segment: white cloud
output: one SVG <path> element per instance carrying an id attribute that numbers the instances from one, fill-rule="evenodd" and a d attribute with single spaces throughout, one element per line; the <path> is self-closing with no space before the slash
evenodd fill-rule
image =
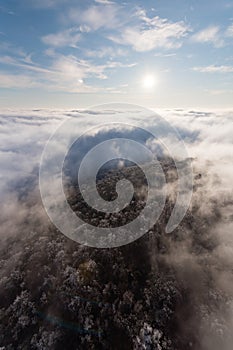
<path id="1" fill-rule="evenodd" d="M 227 89 L 229 90 L 225 89 L 209 89 L 208 91 L 208 89 L 205 91 L 212 95 L 216 96 L 220 95 L 231 94 L 233 93 L 233 90 Z"/>
<path id="2" fill-rule="evenodd" d="M 97 78 L 103 80 L 107 79 L 108 77 L 106 73 L 107 69 L 123 68 L 127 67 L 128 68 L 134 67 L 137 63 L 125 64 L 121 62 L 111 61 L 105 64 L 101 65 L 95 65 L 85 60 L 78 60 L 73 56 L 61 56 L 54 61 L 52 68 L 55 73 L 50 77 L 52 82 L 55 87 L 58 86 L 62 89 L 66 91 L 67 90 L 71 92 L 77 92 L 81 91 L 86 92 L 95 92 L 103 90 L 103 88 L 92 86 L 86 84 L 86 78 Z"/>
<path id="3" fill-rule="evenodd" d="M 39 163 L 42 150 L 50 134 L 67 115 L 78 117 L 78 113 L 84 113 L 83 117 L 80 116 L 80 130 L 84 131 L 86 127 L 85 120 L 85 115 L 92 111 L 48 110 L 33 111 L 31 110 L 11 110 L 0 113 L 0 153 L 1 181 L 0 191 L 7 188 L 7 183 L 14 180 L 31 175 L 34 169 Z M 231 179 L 230 175 L 232 171 L 232 156 L 233 144 L 232 135 L 233 129 L 232 118 L 233 114 L 232 111 L 218 111 L 172 110 L 168 111 L 162 110 L 160 112 L 178 131 L 184 140 L 190 156 L 196 158 L 199 164 L 206 161 L 212 162 L 213 166 L 220 176 L 225 172 L 228 179 L 228 184 L 232 191 Z M 103 119 L 103 122 L 107 121 L 109 110 L 108 108 L 106 116 L 103 111 L 99 110 L 98 117 Z M 169 145 L 169 137 L 161 128 L 161 140 L 166 139 L 165 145 Z M 148 128 L 155 123 L 154 119 L 146 118 L 146 124 Z M 59 153 L 62 146 L 62 141 L 57 147 L 55 151 Z M 74 130 L 70 130 L 71 134 L 77 132 Z M 142 116 L 138 116 L 141 121 Z M 38 134 L 38 128 L 41 130 Z M 216 190 L 220 191 L 220 187 Z"/>
<path id="4" fill-rule="evenodd" d="M 124 8 L 113 2 L 106 0 L 97 0 L 97 4 L 84 9 L 76 8 L 71 8 L 68 13 L 64 15 L 65 23 L 69 24 L 79 25 L 79 28 L 88 28 L 88 31 L 96 31 L 100 29 L 108 30 L 107 38 L 118 44 L 131 46 L 134 50 L 142 52 L 152 50 L 156 48 L 164 48 L 168 49 L 173 48 L 179 48 L 182 44 L 181 39 L 185 37 L 190 30 L 189 26 L 183 21 L 174 22 L 156 16 L 151 18 L 147 16 L 146 11 L 142 9 L 133 12 L 133 10 L 128 13 L 122 9 Z M 43 41 L 51 45 L 61 45 L 66 42 L 73 44 L 77 44 L 73 40 L 73 34 L 68 30 L 64 32 L 60 33 L 55 36 L 54 34 L 44 37 Z M 76 40 L 80 40 L 78 36 Z"/>
<path id="5" fill-rule="evenodd" d="M 0 57 L 0 63 L 11 65 L 24 69 L 28 71 L 31 71 L 39 73 L 43 73 L 47 74 L 50 73 L 50 70 L 46 68 L 44 68 L 32 62 L 32 60 L 27 56 L 17 59 L 13 58 L 9 56 L 4 56 Z"/>
<path id="6" fill-rule="evenodd" d="M 44 9 L 54 8 L 58 6 L 58 5 L 62 5 L 68 3 L 69 0 L 32 0 L 34 1 L 28 0 L 24 0 L 28 6 L 32 6 L 36 8 L 46 8 Z"/>
<path id="7" fill-rule="evenodd" d="M 77 43 L 81 40 L 81 36 L 80 32 L 84 32 L 82 27 L 80 28 L 72 28 L 53 34 L 49 34 L 45 36 L 42 37 L 42 40 L 45 44 L 56 47 L 63 47 L 65 46 L 76 47 Z"/>
<path id="8" fill-rule="evenodd" d="M 225 33 L 227 37 L 233 37 L 233 24 L 231 25 L 227 28 L 226 33 Z"/>
<path id="9" fill-rule="evenodd" d="M 103 27 L 106 28 L 115 28 L 119 25 L 120 21 L 118 15 L 119 7 L 114 4 L 110 4 L 106 6 L 102 4 L 91 6 L 85 10 L 76 9 L 74 8 L 69 11 L 68 16 L 67 22 L 78 23 L 87 26 L 93 30 L 97 30 Z"/>
<path id="10" fill-rule="evenodd" d="M 0 87 L 3 88 L 28 88 L 37 87 L 42 85 L 30 76 L 25 74 L 12 74 L 0 71 Z"/>
<path id="11" fill-rule="evenodd" d="M 178 55 L 175 53 L 166 53 L 168 54 L 164 53 L 161 52 L 159 53 L 154 54 L 154 57 L 174 57 Z"/>
<path id="12" fill-rule="evenodd" d="M 73 56 L 69 55 L 71 56 L 61 56 L 55 60 L 52 67 L 54 72 L 56 72 L 59 74 L 59 78 L 62 78 L 63 81 L 67 79 L 67 80 L 84 79 L 88 76 L 95 76 L 101 79 L 105 79 L 107 78 L 105 74 L 104 73 L 104 66 L 100 66 L 92 64 L 87 61 L 83 60 L 78 60 Z"/>
<path id="13" fill-rule="evenodd" d="M 1 173 L 0 190 L 2 201 L 8 205 L 3 204 L 0 219 L 10 218 L 5 223 L 16 222 L 15 232 L 19 232 L 19 223 L 23 206 L 19 203 L 19 212 L 13 203 L 17 203 L 17 192 L 32 194 L 38 185 L 38 168 L 43 148 L 51 133 L 67 116 L 79 118 L 79 132 L 83 134 L 87 129 L 86 114 L 93 114 L 93 126 L 95 123 L 94 118 L 100 118 L 103 123 L 109 121 L 109 114 L 115 113 L 105 105 L 105 110 L 97 109 L 97 115 L 93 111 L 47 110 L 43 111 L 21 110 L 9 111 L 0 113 L 0 163 Z M 233 129 L 232 120 L 233 112 L 213 111 L 170 110 L 160 112 L 171 124 L 175 126 L 184 139 L 190 156 L 197 157 L 195 167 L 202 176 L 201 180 L 197 182 L 197 188 L 194 193 L 193 206 L 197 203 L 197 207 L 205 213 L 212 210 L 212 204 L 215 203 L 214 208 L 218 207 L 218 212 L 226 207 L 226 198 L 232 201 L 232 151 L 233 147 L 232 136 Z M 169 146 L 174 147 L 173 141 L 164 128 L 160 128 L 160 123 L 156 124 L 156 118 L 148 118 L 148 114 L 143 116 L 137 109 L 133 112 L 134 117 L 144 123 L 147 130 L 156 125 L 161 135 L 160 141 Z M 64 146 L 63 139 L 68 135 L 72 138 L 78 131 L 71 128 L 64 128 L 58 141 L 54 148 L 54 158 L 59 155 Z M 83 148 L 77 152 L 77 159 L 81 159 L 80 155 L 85 154 L 90 143 L 83 143 Z M 111 136 L 111 128 L 106 128 L 102 134 Z M 129 136 L 140 137 L 139 133 L 134 134 L 133 130 L 129 128 Z M 28 215 L 30 211 L 26 210 L 23 216 L 28 224 Z M 5 225 L 3 232 L 12 233 L 9 225 L 7 230 Z M 33 203 L 41 206 L 40 201 L 35 201 L 35 196 Z M 48 181 L 49 185 L 57 185 L 52 181 Z M 94 134 L 90 133 L 90 137 L 97 135 L 95 130 Z M 40 212 L 38 207 L 35 214 Z M 4 199 L 10 197 L 9 202 Z M 13 212 L 20 215 L 11 215 Z M 26 232 L 20 228 L 20 232 Z M 89 130 L 91 125 L 87 124 Z M 26 196 L 22 196 L 24 201 Z M 127 124 L 127 115 L 125 122 Z"/>
<path id="14" fill-rule="evenodd" d="M 20 74 L 14 74 L 6 72 L 2 72 L 0 76 L 0 87 L 9 88 L 18 88 L 43 87 L 47 90 L 55 91 L 76 92 L 93 92 L 102 91 L 103 87 L 88 84 L 85 80 L 92 78 L 103 80 L 108 78 L 107 71 L 119 68 L 129 68 L 134 67 L 137 63 L 127 63 L 111 60 L 99 65 L 95 64 L 88 60 L 78 59 L 72 55 L 62 55 L 50 50 L 49 55 L 52 60 L 52 62 L 49 67 L 45 68 L 34 63 L 30 57 L 26 56 L 18 59 L 7 56 L 0 57 L 0 62 L 20 69 Z"/>
<path id="15" fill-rule="evenodd" d="M 178 281 L 187 281 L 186 285 L 195 291 L 190 300 L 194 300 L 193 295 L 197 296 L 198 302 L 194 304 L 197 311 L 195 315 L 200 316 L 199 324 L 203 332 L 198 339 L 203 349 L 217 349 L 219 344 L 224 349 L 231 349 L 231 344 L 228 344 L 232 328 L 232 324 L 224 314 L 225 304 L 229 310 L 232 305 L 226 301 L 232 299 L 232 255 L 233 251 L 232 230 L 232 134 L 233 130 L 232 119 L 233 113 L 217 113 L 201 111 L 184 111 L 178 112 L 171 110 L 168 119 L 187 135 L 194 133 L 193 139 L 188 143 L 194 156 L 198 157 L 195 163 L 195 173 L 200 174 L 194 183 L 195 187 L 191 205 L 192 213 L 178 229 L 176 234 L 179 239 L 171 241 L 168 252 L 163 254 L 164 261 L 171 263 L 171 267 L 180 278 Z M 18 109 L 13 113 L 0 113 L 0 157 L 1 179 L 0 183 L 1 201 L 0 221 L 1 225 L 1 240 L 18 234 L 19 241 L 10 240 L 11 246 L 11 254 L 13 258 L 7 266 L 17 268 L 23 260 L 20 254 L 22 247 L 28 249 L 28 239 L 34 243 L 39 239 L 44 241 L 46 232 L 51 233 L 51 224 L 42 205 L 38 189 L 38 173 L 37 169 L 43 148 L 50 134 L 56 127 L 61 120 L 67 118 L 67 114 L 73 114 L 75 118 L 79 118 L 78 112 L 49 110 L 46 112 L 22 111 Z M 213 161 L 214 168 L 213 172 L 208 165 L 201 166 L 202 157 Z M 58 156 L 63 144 L 62 136 L 54 150 L 54 157 Z M 56 188 L 56 179 L 48 179 L 48 186 L 52 184 L 52 189 Z M 210 295 L 215 304 L 206 303 L 206 298 Z M 80 122 L 80 128 L 85 130 L 85 117 Z M 213 331 L 207 338 L 206 333 L 210 324 Z M 167 187 L 168 194 L 173 195 L 174 187 Z M 213 340 L 206 347 L 206 338 Z M 70 135 L 76 134 L 77 130 L 72 129 Z M 22 236 L 26 238 L 21 246 Z M 93 116 L 94 120 L 102 115 Z M 220 337 L 214 338 L 219 331 Z M 11 274 L 5 269 L 7 276 Z M 172 175 L 169 169 L 167 174 Z M 55 190 L 52 196 L 56 196 Z M 204 273 L 198 273 L 204 269 Z M 216 341 L 217 347 L 213 346 Z"/>
<path id="16" fill-rule="evenodd" d="M 95 0 L 96 3 L 106 5 L 111 5 L 115 3 L 115 2 L 108 0 Z"/>
<path id="17" fill-rule="evenodd" d="M 181 39 L 185 37 L 188 34 L 189 28 L 183 21 L 177 22 L 171 22 L 166 19 L 163 19 L 157 16 L 152 18 L 147 17 L 144 10 L 139 10 L 136 14 L 141 23 L 135 26 L 129 26 L 124 28 L 119 35 L 110 35 L 109 39 L 119 44 L 125 45 L 129 45 L 136 51 L 142 52 L 146 51 L 150 51 L 157 48 L 163 48 L 167 49 L 174 48 L 179 48 L 182 44 Z"/>
<path id="18" fill-rule="evenodd" d="M 99 58 L 108 57 L 110 58 L 118 56 L 127 56 L 128 52 L 128 50 L 120 48 L 121 47 L 115 48 L 108 46 L 107 47 L 103 47 L 96 50 L 84 50 L 84 54 L 89 57 L 97 57 Z"/>
<path id="19" fill-rule="evenodd" d="M 35 65 L 21 63 L 20 61 L 14 60 L 9 60 L 5 59 L 5 63 L 21 68 L 21 74 L 14 74 L 3 72 L 0 76 L 0 87 L 11 88 L 16 88 L 43 87 L 47 90 L 57 91 L 59 90 L 69 92 L 91 92 L 98 89 L 83 83 L 85 79 L 91 76 L 101 79 L 107 78 L 105 74 L 104 75 L 105 66 L 98 66 L 83 60 L 77 60 L 75 57 L 71 56 L 56 55 L 50 67 L 45 69 L 43 67 L 39 67 Z M 32 71 L 32 74 L 29 75 L 28 71 Z M 0 61 L 4 59 L 3 57 Z"/>
<path id="20" fill-rule="evenodd" d="M 194 66 L 193 70 L 196 71 L 204 73 L 232 73 L 233 71 L 233 66 L 229 66 L 223 65 L 219 66 L 213 65 L 209 65 L 211 66 L 195 67 Z"/>
<path id="21" fill-rule="evenodd" d="M 211 43 L 216 47 L 222 47 L 224 44 L 224 42 L 220 34 L 220 30 L 219 26 L 211 26 L 209 27 L 204 29 L 196 33 L 192 36 L 192 40 L 195 42 L 202 43 Z"/>

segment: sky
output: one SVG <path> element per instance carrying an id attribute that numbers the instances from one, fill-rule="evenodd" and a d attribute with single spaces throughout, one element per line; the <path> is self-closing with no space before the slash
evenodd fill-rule
<path id="1" fill-rule="evenodd" d="M 222 108 L 231 108 L 233 99 L 233 1 L 199 0 L 177 0 L 137 1 L 83 0 L 0 0 L 0 108 L 77 108 L 112 102 L 134 103 L 153 108 L 191 107 Z"/>

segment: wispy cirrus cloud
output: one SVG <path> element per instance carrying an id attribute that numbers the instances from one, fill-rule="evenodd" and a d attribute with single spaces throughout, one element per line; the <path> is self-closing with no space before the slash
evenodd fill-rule
<path id="1" fill-rule="evenodd" d="M 50 72 L 50 70 L 39 65 L 38 65 L 31 60 L 30 55 L 29 56 L 27 55 L 28 56 L 13 58 L 15 57 L 8 56 L 4 56 L 0 57 L 0 63 L 2 63 L 6 65 L 11 65 L 16 67 L 21 68 L 28 71 L 31 71 L 39 73 L 49 74 Z"/>
<path id="2" fill-rule="evenodd" d="M 95 0 L 96 3 L 106 5 L 111 5 L 115 3 L 115 2 L 108 0 Z"/>
<path id="3" fill-rule="evenodd" d="M 233 24 L 229 26 L 226 31 L 225 35 L 228 37 L 233 37 Z"/>
<path id="4" fill-rule="evenodd" d="M 68 46 L 72 47 L 76 47 L 77 43 L 80 41 L 81 37 L 81 32 L 83 32 L 83 28 L 77 27 L 79 28 L 74 27 L 69 29 L 52 34 L 49 34 L 41 38 L 42 42 L 48 45 L 56 47 L 64 47 Z"/>
<path id="5" fill-rule="evenodd" d="M 218 65 L 208 65 L 210 66 L 195 67 L 191 68 L 195 71 L 205 73 L 233 73 L 233 66 L 222 65 L 216 66 Z"/>
<path id="6" fill-rule="evenodd" d="M 233 90 L 225 89 L 211 89 L 207 90 L 209 89 L 205 90 L 210 94 L 214 96 L 222 95 L 227 94 L 232 94 L 233 92 Z"/>
<path id="7" fill-rule="evenodd" d="M 108 7 L 104 3 L 93 5 L 83 10 L 79 8 L 73 8 L 69 10 L 66 19 L 67 23 L 79 23 L 80 25 L 84 25 L 88 27 L 92 30 L 95 31 L 101 28 L 111 29 L 116 28 L 121 24 L 122 20 L 121 16 L 119 16 L 119 12 L 120 8 L 117 4 L 111 3 L 108 2 Z"/>
<path id="8" fill-rule="evenodd" d="M 8 72 L 2 72 L 0 82 L 0 87 L 11 88 L 20 87 L 22 88 L 27 87 L 42 87 L 47 90 L 73 92 L 90 92 L 99 91 L 98 87 L 88 85 L 84 80 L 90 76 L 96 77 L 100 79 L 107 79 L 107 77 L 104 73 L 104 67 L 93 65 L 85 61 L 78 61 L 73 57 L 59 56 L 48 69 L 40 68 L 36 66 L 18 64 L 18 67 L 23 68 L 20 74 L 12 74 Z M 17 67 L 17 62 L 13 64 Z M 29 71 L 33 71 L 30 74 Z"/>
<path id="9" fill-rule="evenodd" d="M 106 66 L 96 65 L 84 60 L 79 60 L 75 57 L 71 55 L 69 56 L 64 56 L 62 55 L 56 59 L 55 60 L 52 65 L 52 70 L 58 73 L 60 78 L 64 77 L 63 78 L 63 82 L 65 80 L 76 80 L 76 78 L 79 82 L 89 76 L 94 76 L 100 79 L 106 79 L 107 77 L 104 73 Z"/>
<path id="10" fill-rule="evenodd" d="M 108 39 L 118 45 L 127 46 L 137 52 L 144 52 L 159 48 L 163 49 L 178 48 L 182 46 L 182 39 L 188 35 L 190 28 L 184 21 L 173 21 L 157 16 L 153 17 L 149 17 L 144 9 L 132 9 L 128 15 L 124 12 L 124 7 L 110 1 L 100 0 L 98 4 L 90 6 L 85 9 L 75 8 L 70 9 L 65 16 L 65 23 L 79 23 L 80 27 L 88 28 L 88 31 L 96 31 L 103 29 L 105 34 L 101 33 L 103 37 Z M 70 29 L 55 37 L 54 34 L 42 38 L 43 41 L 54 46 L 58 40 L 58 44 L 62 43 L 73 44 L 73 36 Z"/>
<path id="11" fill-rule="evenodd" d="M 96 92 L 104 89 L 97 85 L 90 84 L 86 81 L 92 78 L 99 80 L 104 80 L 108 79 L 108 71 L 120 68 L 133 68 L 138 63 L 127 63 L 111 60 L 108 61 L 103 64 L 96 64 L 89 60 L 79 59 L 72 55 L 63 55 L 52 51 L 50 54 L 51 62 L 49 66 L 44 67 L 32 61 L 29 56 L 14 58 L 7 56 L 0 57 L 0 63 L 10 66 L 13 66 L 20 71 L 13 74 L 7 71 L 2 72 L 0 75 L 0 87 L 8 88 L 23 87 L 43 87 L 47 90 L 73 92 Z"/>
<path id="12" fill-rule="evenodd" d="M 32 3 L 28 0 L 22 0 L 22 4 L 16 8 L 25 18 L 24 33 L 28 30 L 24 7 L 26 3 L 28 10 L 27 16 L 39 16 L 38 31 L 29 33 L 33 40 L 26 40 L 23 35 L 12 40 L 10 25 L 7 22 L 4 31 L 3 41 L 13 40 L 10 44 L 0 42 L 0 60 L 2 75 L 0 86 L 19 87 L 19 81 L 21 77 L 23 87 L 39 86 L 46 90 L 70 92 L 105 91 L 116 91 L 116 87 L 126 83 L 129 85 L 128 94 L 133 96 L 131 86 L 137 86 L 137 93 L 140 93 L 143 99 L 149 101 L 149 96 L 156 92 L 162 96 L 161 89 L 145 90 L 142 84 L 143 76 L 147 74 L 155 75 L 155 80 L 168 86 L 167 92 L 172 90 L 169 80 L 163 79 L 162 74 L 170 70 L 170 77 L 174 77 L 175 71 L 183 81 L 184 65 L 191 75 L 199 76 L 194 72 L 216 73 L 212 83 L 206 81 L 205 89 L 211 89 L 215 78 L 217 83 L 219 73 L 232 73 L 231 45 L 233 34 L 232 20 L 227 17 L 222 21 L 218 18 L 210 25 L 209 19 L 202 17 L 197 24 L 194 17 L 182 20 L 174 5 L 174 14 L 170 11 L 165 12 L 163 6 L 158 4 L 155 10 L 149 4 L 143 3 L 136 5 L 129 2 L 106 0 L 77 1 L 73 0 L 36 0 Z M 195 88 L 195 80 L 189 82 L 188 87 L 177 95 L 190 94 Z M 208 50 L 212 44 L 216 49 L 218 56 L 217 60 L 210 58 Z M 226 89 L 222 79 L 222 86 L 217 85 L 217 91 Z M 136 66 L 136 61 L 138 65 L 132 76 L 130 68 Z M 48 25 L 43 25 L 43 15 L 47 19 Z M 204 48 L 200 56 L 200 48 Z M 197 28 L 195 33 L 192 28 Z M 232 90 L 230 83 L 228 88 Z M 174 93 L 171 93 L 171 101 Z M 182 45 L 182 50 L 178 50 Z"/>
<path id="13" fill-rule="evenodd" d="M 219 27 L 221 26 L 214 25 L 210 26 L 199 31 L 192 36 L 191 39 L 193 42 L 205 44 L 211 44 L 216 48 L 221 48 L 226 45 L 230 44 L 229 39 L 233 37 L 233 26 L 232 24 L 227 27 L 223 28 Z"/>
<path id="14" fill-rule="evenodd" d="M 30 88 L 37 87 L 41 86 L 41 84 L 28 74 L 15 74 L 7 73 L 3 71 L 0 71 L 0 87 L 3 88 Z"/>
<path id="15" fill-rule="evenodd" d="M 114 48 L 110 46 L 105 46 L 98 49 L 93 49 L 83 50 L 83 53 L 88 57 L 96 57 L 101 58 L 108 57 L 110 58 L 122 56 L 126 56 L 129 54 L 129 50 L 128 50 L 124 48 L 119 48 L 121 47 Z"/>
<path id="16" fill-rule="evenodd" d="M 157 16 L 152 18 L 148 17 L 144 10 L 139 10 L 141 11 L 137 11 L 136 15 L 139 21 L 139 24 L 132 26 L 126 26 L 119 34 L 115 35 L 109 35 L 108 38 L 116 43 L 124 45 L 128 45 L 134 50 L 140 52 L 150 51 L 154 49 L 161 48 L 168 49 L 175 48 L 179 48 L 182 44 L 182 40 L 188 33 L 190 29 L 189 26 L 182 21 L 176 22 L 172 22 L 167 19 L 161 18 Z"/>
<path id="17" fill-rule="evenodd" d="M 224 41 L 220 33 L 220 27 L 218 26 L 210 26 L 196 33 L 192 36 L 192 41 L 199 43 L 210 43 L 214 45 L 216 47 L 221 47 L 224 45 Z"/>

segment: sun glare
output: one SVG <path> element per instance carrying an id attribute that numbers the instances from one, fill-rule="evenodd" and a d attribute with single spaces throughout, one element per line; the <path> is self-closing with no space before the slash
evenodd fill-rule
<path id="1" fill-rule="evenodd" d="M 149 74 L 145 76 L 144 75 L 143 82 L 143 87 L 147 89 L 151 89 L 155 86 L 156 82 L 155 77 L 153 75 Z"/>

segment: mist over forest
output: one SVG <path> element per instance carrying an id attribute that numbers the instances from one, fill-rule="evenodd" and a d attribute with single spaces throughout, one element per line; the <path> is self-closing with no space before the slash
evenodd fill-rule
<path id="1" fill-rule="evenodd" d="M 233 150 L 233 112 L 229 110 L 198 110 L 170 109 L 156 111 L 177 129 L 186 146 L 193 170 L 193 193 L 189 208 L 179 226 L 171 233 L 166 233 L 166 226 L 175 203 L 177 194 L 177 172 L 173 162 L 163 154 L 155 141 L 143 133 L 139 135 L 132 129 L 103 130 L 94 134 L 88 134 L 70 153 L 67 162 L 76 168 L 80 158 L 94 145 L 102 140 L 122 135 L 127 138 L 135 138 L 157 153 L 166 178 L 168 193 L 164 209 L 155 225 L 143 236 L 131 243 L 120 247 L 100 249 L 79 244 L 63 235 L 50 220 L 43 206 L 39 189 L 39 167 L 43 149 L 50 135 L 67 118 L 80 118 L 80 129 L 85 130 L 86 126 L 82 113 L 98 118 L 92 111 L 66 110 L 8 110 L 0 112 L 0 165 L 1 171 L 0 194 L 1 202 L 0 225 L 0 345 L 2 350 L 26 349 L 83 349 L 212 350 L 231 350 L 233 339 L 233 240 L 232 236 L 233 222 L 232 170 Z M 116 226 L 120 225 L 143 208 L 144 193 L 146 182 L 136 164 L 123 162 L 119 168 L 118 163 L 108 164 L 99 175 L 97 187 L 104 198 L 113 199 L 115 186 L 121 177 L 128 177 L 138 189 L 129 209 L 112 219 Z M 69 203 L 78 216 L 85 206 L 75 189 L 76 183 L 71 181 Z M 105 218 L 85 209 L 86 215 L 94 226 L 109 224 L 104 222 Z M 161 140 L 172 147 L 173 139 L 157 124 Z M 66 177 L 73 180 L 77 174 L 67 167 Z M 123 151 L 123 143 L 122 149 L 116 148 L 115 152 L 117 160 Z M 63 146 L 63 139 L 57 145 L 57 153 Z M 145 119 L 145 125 L 150 126 L 153 120 Z"/>

